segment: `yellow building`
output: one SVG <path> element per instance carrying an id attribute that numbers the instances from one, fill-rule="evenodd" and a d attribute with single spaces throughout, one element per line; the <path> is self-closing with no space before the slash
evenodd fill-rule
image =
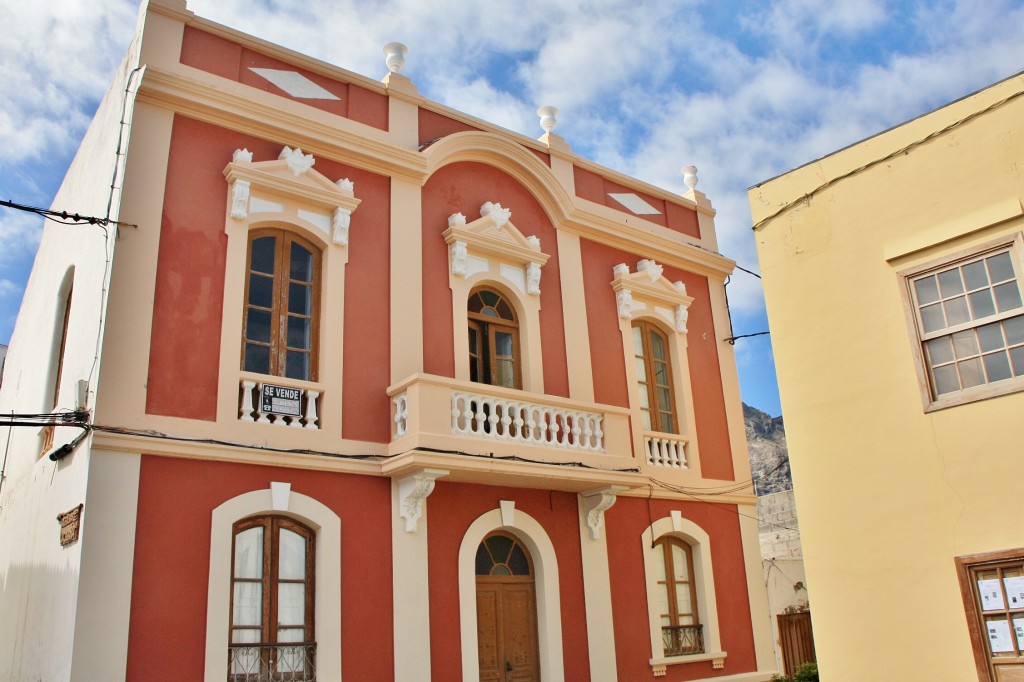
<path id="1" fill-rule="evenodd" d="M 803 539 L 808 586 L 814 593 L 814 628 L 821 677 L 829 682 L 877 680 L 921 681 L 1024 680 L 1024 530 L 1020 505 L 1024 466 L 1024 118 L 1024 74 L 1018 74 L 970 96 L 752 188 L 749 193 L 776 360 Z"/>

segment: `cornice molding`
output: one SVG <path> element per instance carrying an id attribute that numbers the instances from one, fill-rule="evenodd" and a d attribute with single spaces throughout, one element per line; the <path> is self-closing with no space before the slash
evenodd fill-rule
<path id="1" fill-rule="evenodd" d="M 413 150 L 405 149 L 387 141 L 387 132 L 228 80 L 214 77 L 191 67 L 180 66 L 171 71 L 148 66 L 139 89 L 138 101 L 153 104 L 202 121 L 291 146 L 297 146 L 317 156 L 365 169 L 384 176 L 392 176 L 422 184 L 426 175 L 426 163 L 422 155 Z"/>

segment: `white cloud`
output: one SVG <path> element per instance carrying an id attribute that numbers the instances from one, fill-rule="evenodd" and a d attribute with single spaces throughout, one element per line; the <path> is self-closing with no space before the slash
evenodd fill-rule
<path id="1" fill-rule="evenodd" d="M 0 298 L 6 298 L 17 295 L 19 298 L 23 290 L 21 285 L 8 279 L 0 278 Z"/>
<path id="2" fill-rule="evenodd" d="M 0 252 L 0 264 L 10 263 L 21 260 L 30 259 L 34 254 L 42 234 L 43 219 L 35 214 L 18 211 L 12 209 L 2 208 L 0 212 L 0 242 L 5 246 Z"/>
<path id="3" fill-rule="evenodd" d="M 137 7 L 131 2 L 112 0 L 84 3 L 73 0 L 54 0 L 37 3 L 8 3 L 4 12 L 7 29 L 0 45 L 0 100 L 4 103 L 0 123 L 0 169 L 25 160 L 42 158 L 54 147 L 73 148 L 84 130 L 133 32 Z"/>

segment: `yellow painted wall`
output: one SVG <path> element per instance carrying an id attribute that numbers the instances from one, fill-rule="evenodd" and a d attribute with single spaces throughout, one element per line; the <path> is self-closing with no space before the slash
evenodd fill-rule
<path id="1" fill-rule="evenodd" d="M 955 103 L 749 190 L 786 425 L 809 584 L 813 584 L 812 615 L 823 680 L 977 680 L 954 563 L 955 556 L 1024 546 L 1019 500 L 1024 476 L 1024 394 L 1018 393 L 929 412 L 925 410 L 912 351 L 916 343 L 905 314 L 899 272 L 1024 230 L 1024 96 L 1001 102 L 1024 90 L 1024 76 L 1018 75 Z M 950 125 L 954 127 L 905 150 Z"/>

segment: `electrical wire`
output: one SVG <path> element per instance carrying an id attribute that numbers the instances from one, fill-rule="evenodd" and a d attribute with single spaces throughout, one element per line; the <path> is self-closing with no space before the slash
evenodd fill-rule
<path id="1" fill-rule="evenodd" d="M 808 201 L 815 195 L 833 185 L 873 167 L 903 155 L 933 139 L 974 119 L 1006 104 L 1024 95 L 1024 90 L 1017 92 L 982 109 L 974 112 L 950 124 L 900 148 L 884 156 L 869 162 L 829 180 L 817 186 L 799 198 L 782 205 L 773 213 L 763 218 L 753 225 L 752 229 L 756 231 L 760 227 L 802 202 Z M 1015 75 L 1020 75 L 1024 72 L 1019 72 Z"/>
<path id="2" fill-rule="evenodd" d="M 76 225 L 85 224 L 105 227 L 112 224 L 121 225 L 137 228 L 137 225 L 109 219 L 90 216 L 84 216 L 77 213 L 69 213 L 65 211 L 55 211 L 18 203 L 10 200 L 0 200 L 0 206 L 35 214 L 53 222 L 66 225 Z"/>

